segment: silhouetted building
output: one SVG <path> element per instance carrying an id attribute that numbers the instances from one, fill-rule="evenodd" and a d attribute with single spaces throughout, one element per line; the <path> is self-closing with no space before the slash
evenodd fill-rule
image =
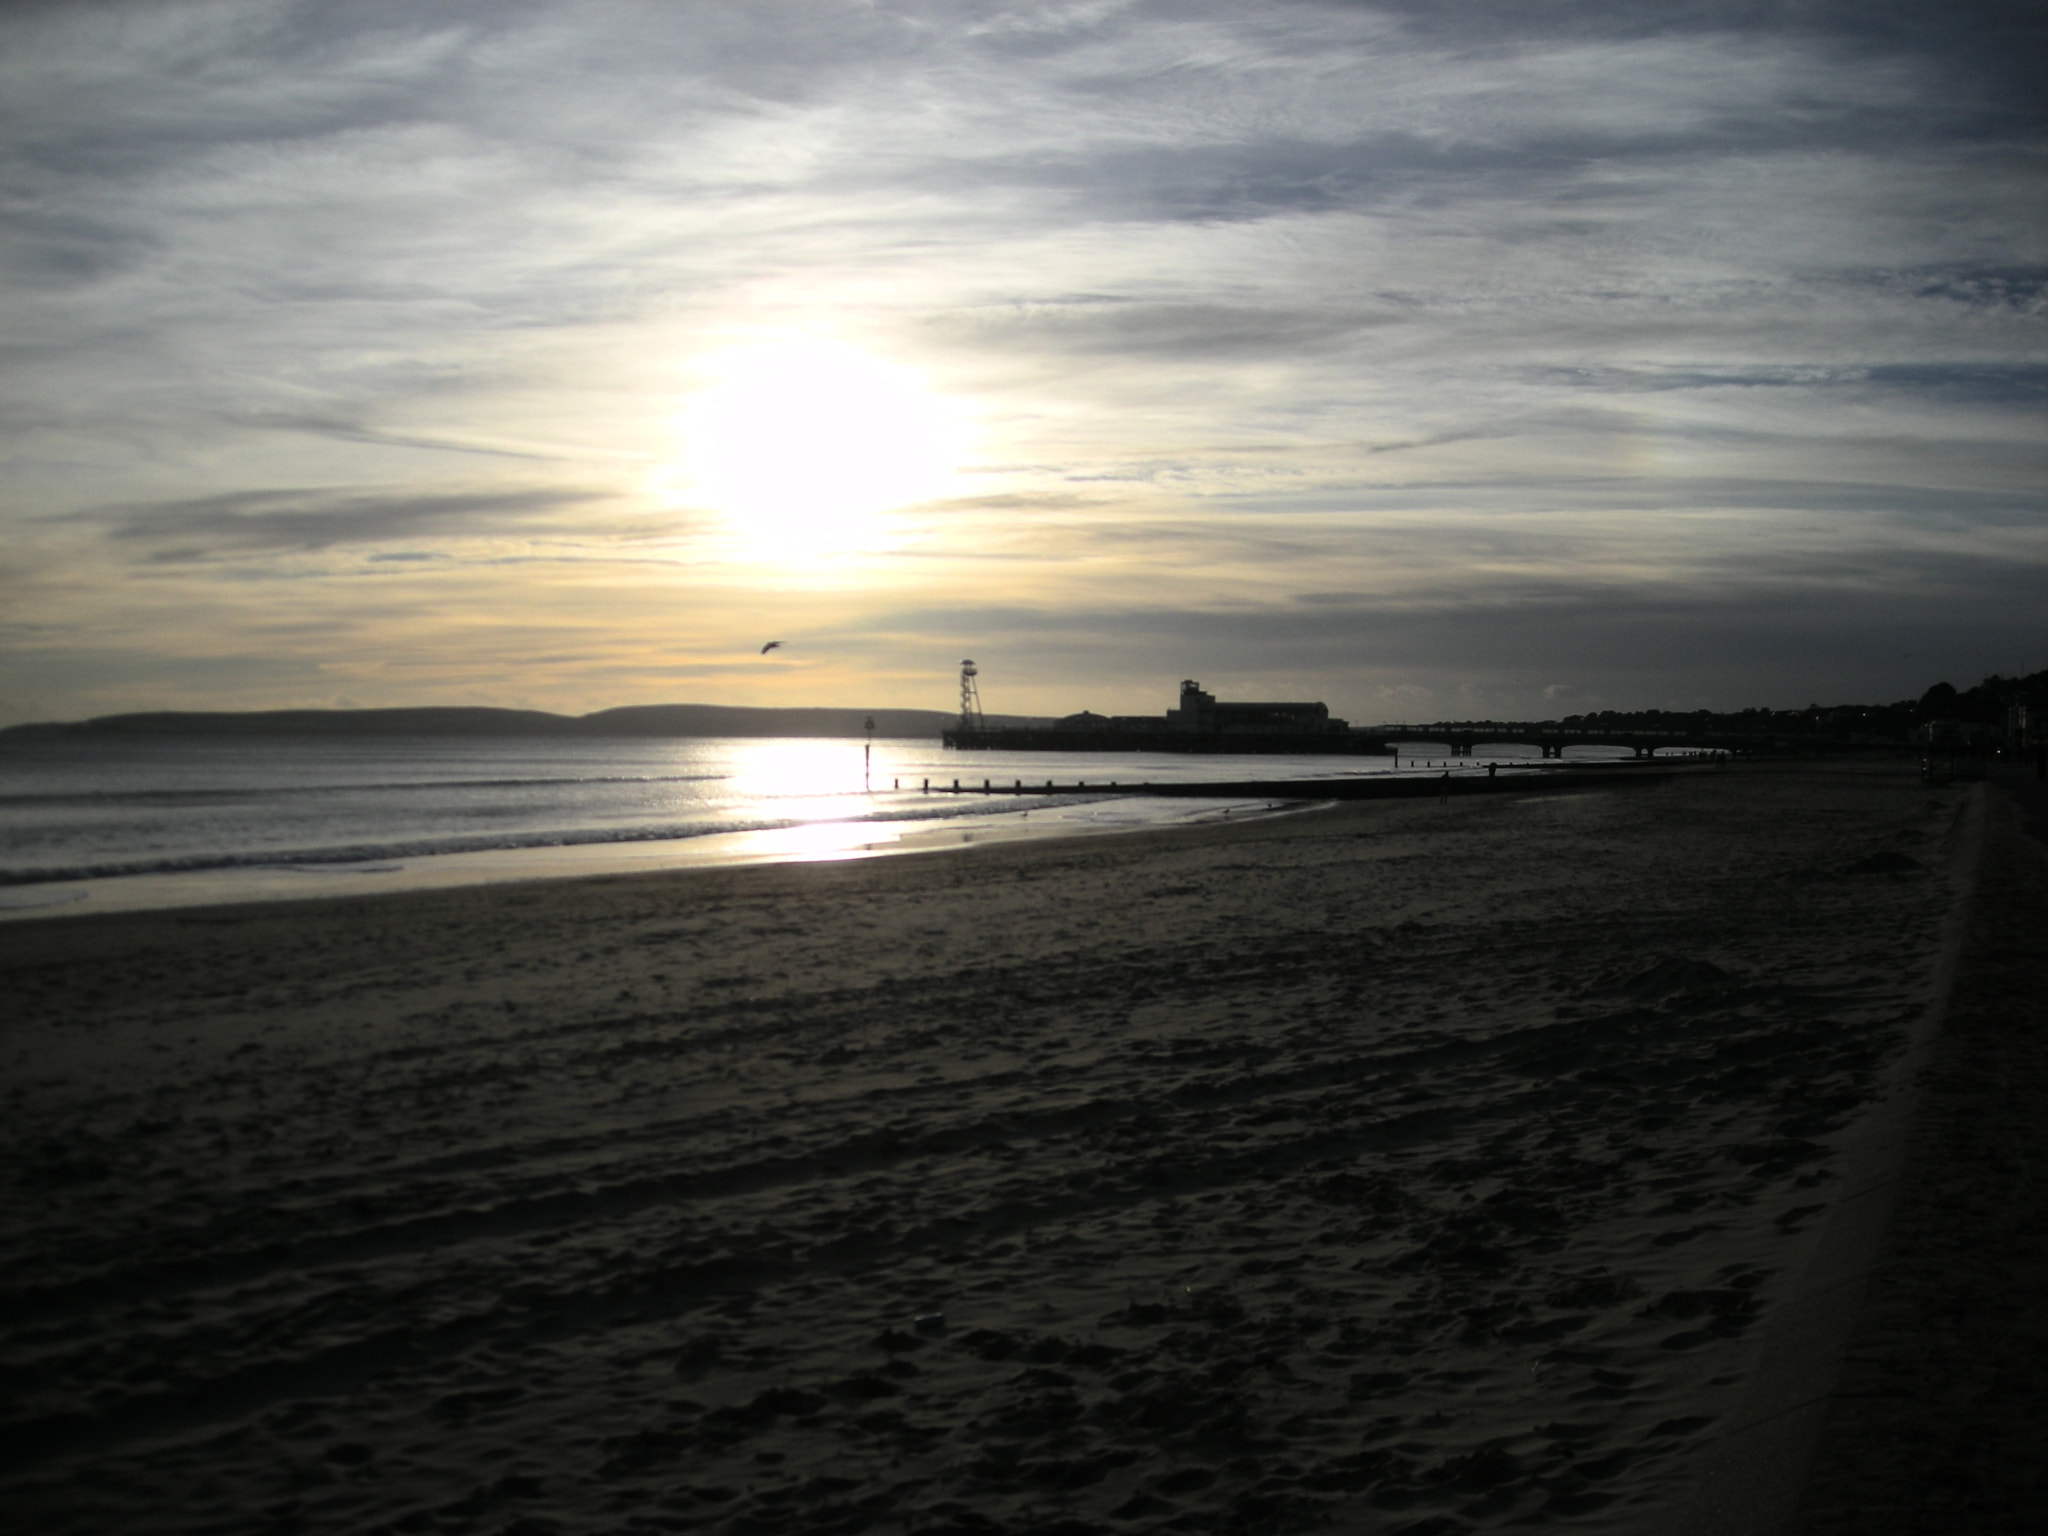
<path id="1" fill-rule="evenodd" d="M 1206 734 L 1260 734 L 1339 731 L 1347 729 L 1345 721 L 1332 719 L 1325 704 L 1318 702 L 1220 702 L 1193 680 L 1182 681 L 1179 707 L 1166 712 L 1167 727 L 1176 731 Z"/>

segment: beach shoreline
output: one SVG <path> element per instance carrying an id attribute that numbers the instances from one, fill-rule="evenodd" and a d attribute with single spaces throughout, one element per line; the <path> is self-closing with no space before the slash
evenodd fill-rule
<path id="1" fill-rule="evenodd" d="M 25 1008 L 3 1037 L 11 1087 L 7 1370 L 17 1387 L 0 1488 L 54 1531 L 217 1528 L 408 1529 L 607 1529 L 635 1512 L 685 1530 L 1360 1530 L 1504 1528 L 1533 1518 L 1598 1531 L 1658 1530 L 1683 1504 L 1832 1205 L 1842 1151 L 1886 1092 L 1957 895 L 1946 864 L 1964 794 L 1883 765 L 1740 768 L 1621 791 L 1351 805 L 1253 822 L 966 849 L 952 857 L 744 867 L 259 906 L 54 918 L 0 928 L 0 970 Z"/>
<path id="2" fill-rule="evenodd" d="M 976 785 L 929 788 L 920 798 L 950 806 L 944 817 L 838 816 L 682 836 L 604 837 L 567 833 L 523 846 L 440 853 L 323 858 L 250 855 L 190 868 L 0 881 L 0 924 L 93 914 L 411 894 L 425 891 L 764 864 L 854 860 L 940 852 L 999 842 L 1094 837 L 1304 810 L 1327 800 L 1421 798 L 1582 790 L 1648 782 L 1698 767 L 1645 763 L 1537 769 L 1527 765 L 1499 778 L 1474 772 L 1395 778 L 1160 782 L 1141 784 L 1108 780 Z M 958 806 L 980 801 L 991 806 L 986 815 L 960 814 Z"/>

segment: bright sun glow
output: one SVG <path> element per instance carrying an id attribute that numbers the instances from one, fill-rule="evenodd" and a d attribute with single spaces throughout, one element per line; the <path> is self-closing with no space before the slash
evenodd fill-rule
<path id="1" fill-rule="evenodd" d="M 965 448 L 962 413 L 928 390 L 915 374 L 846 345 L 814 339 L 744 347 L 711 361 L 712 383 L 695 395 L 686 413 L 681 478 L 687 499 L 723 514 L 743 547 L 756 557 L 795 560 L 869 547 L 884 534 L 883 513 L 946 493 Z"/>
<path id="2" fill-rule="evenodd" d="M 852 814 L 847 797 L 859 795 L 863 788 L 861 744 L 837 740 L 765 740 L 736 744 L 734 752 L 733 789 L 749 801 L 773 803 L 775 816 L 806 820 Z"/>

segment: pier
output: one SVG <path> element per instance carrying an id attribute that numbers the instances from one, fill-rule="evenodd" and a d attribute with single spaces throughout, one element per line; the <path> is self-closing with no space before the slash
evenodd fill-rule
<path id="1" fill-rule="evenodd" d="M 1716 753 L 1737 756 L 1807 755 L 1824 751 L 1867 750 L 1858 744 L 1829 742 L 1787 732 L 1697 732 L 1567 728 L 1544 722 L 1443 722 L 1322 731 L 1197 733 L 1167 729 L 1091 728 L 956 728 L 942 733 L 944 745 L 959 750 L 1266 755 L 1365 756 L 1425 755 L 1398 750 L 1416 746 L 1446 757 L 1469 757 L 1482 747 L 1535 747 L 1544 760 L 1558 760 L 1570 746 L 1628 749 L 1635 759 L 1650 759 L 1659 753 L 1693 755 Z"/>
<path id="2" fill-rule="evenodd" d="M 1332 716 L 1322 701 L 1238 702 L 1220 700 L 1191 678 L 1181 682 L 1178 706 L 1159 715 L 1105 716 L 1085 710 L 1042 726 L 987 726 L 981 711 L 976 663 L 961 663 L 961 703 L 957 726 L 941 733 L 944 746 L 963 751 L 1211 754 L 1216 755 L 1368 756 L 1438 756 L 1467 759 L 1486 747 L 1534 747 L 1540 759 L 1559 762 L 1571 747 L 1626 749 L 1634 760 L 1649 760 L 1661 753 L 1690 756 L 1785 756 L 1870 749 L 1875 743 L 1817 740 L 1810 732 L 1760 727 L 1741 730 L 1713 729 L 1703 720 L 1661 728 L 1526 721 L 1472 720 L 1354 726 Z"/>

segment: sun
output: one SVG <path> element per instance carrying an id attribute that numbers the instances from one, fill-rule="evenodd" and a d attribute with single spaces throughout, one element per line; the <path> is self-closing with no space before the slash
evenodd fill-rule
<path id="1" fill-rule="evenodd" d="M 708 360 L 709 381 L 687 404 L 678 479 L 689 500 L 720 513 L 741 548 L 756 558 L 791 561 L 869 548 L 886 534 L 885 513 L 945 494 L 965 448 L 964 420 L 956 406 L 933 393 L 916 373 L 839 342 L 804 339 L 746 346 Z"/>

